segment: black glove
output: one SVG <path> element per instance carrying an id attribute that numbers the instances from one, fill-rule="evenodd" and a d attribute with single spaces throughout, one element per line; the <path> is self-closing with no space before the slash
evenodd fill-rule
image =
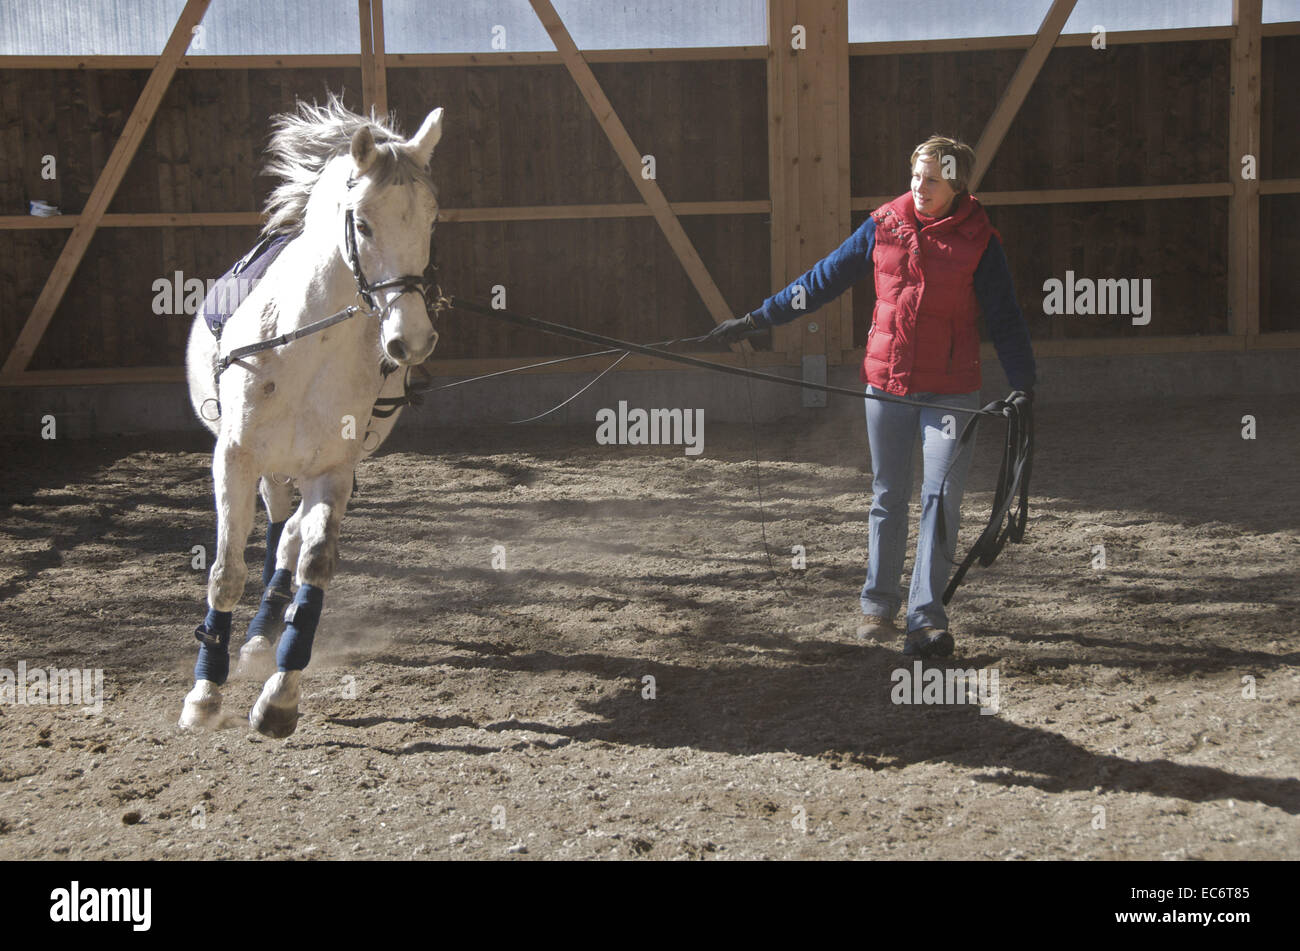
<path id="1" fill-rule="evenodd" d="M 757 329 L 750 314 L 724 321 L 716 326 L 706 337 L 707 341 L 730 343 L 738 340 L 747 334 Z"/>

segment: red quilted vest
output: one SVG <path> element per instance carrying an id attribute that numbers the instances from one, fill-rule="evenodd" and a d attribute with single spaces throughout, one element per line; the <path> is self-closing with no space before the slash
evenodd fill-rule
<path id="1" fill-rule="evenodd" d="M 910 192 L 872 211 L 876 226 L 873 257 L 876 301 L 862 369 L 862 381 L 897 395 L 919 392 L 964 393 L 980 389 L 981 379 L 977 318 L 980 312 L 973 286 L 973 276 L 990 239 L 996 232 L 978 201 L 971 194 L 958 199 L 950 215 L 936 222 L 920 227 Z"/>

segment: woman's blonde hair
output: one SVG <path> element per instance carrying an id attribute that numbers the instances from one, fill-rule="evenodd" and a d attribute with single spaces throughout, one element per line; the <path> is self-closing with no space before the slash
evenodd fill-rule
<path id="1" fill-rule="evenodd" d="M 958 195 L 965 193 L 972 174 L 975 162 L 975 154 L 973 149 L 965 143 L 950 137 L 935 134 L 916 147 L 911 156 L 909 164 L 909 171 L 914 168 L 918 157 L 922 156 L 933 159 L 940 165 L 941 174 L 950 184 Z"/>

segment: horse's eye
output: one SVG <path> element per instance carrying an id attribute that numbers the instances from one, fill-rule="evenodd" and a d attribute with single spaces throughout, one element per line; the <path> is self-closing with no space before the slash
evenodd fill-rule
<path id="1" fill-rule="evenodd" d="M 372 236 L 373 232 L 369 224 L 362 220 L 358 220 L 356 226 L 359 233 L 363 236 L 368 238 Z"/>

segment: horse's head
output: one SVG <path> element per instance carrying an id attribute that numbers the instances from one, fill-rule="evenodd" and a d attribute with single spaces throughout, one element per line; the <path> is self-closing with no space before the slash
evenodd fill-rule
<path id="1" fill-rule="evenodd" d="M 340 230 L 340 253 L 371 287 L 374 304 L 381 314 L 380 344 L 386 356 L 402 365 L 420 364 L 432 353 L 438 339 L 418 284 L 429 262 L 430 237 L 439 209 L 428 171 L 431 154 L 440 138 L 443 110 L 437 107 L 426 118 L 417 133 L 409 139 L 377 143 L 369 125 L 363 125 L 351 138 L 348 189 L 341 208 L 345 220 Z"/>

